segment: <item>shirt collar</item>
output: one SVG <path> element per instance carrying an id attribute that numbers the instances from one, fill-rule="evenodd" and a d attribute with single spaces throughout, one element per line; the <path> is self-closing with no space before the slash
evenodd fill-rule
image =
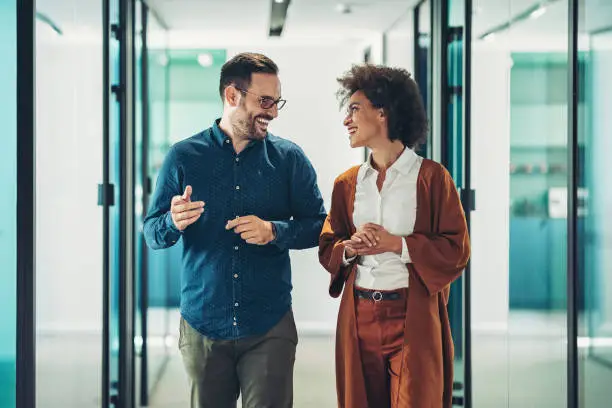
<path id="1" fill-rule="evenodd" d="M 388 170 L 392 171 L 396 171 L 403 175 L 407 175 L 410 171 L 414 164 L 416 160 L 417 156 L 413 149 L 406 147 L 403 151 L 398 158 Z M 368 156 L 368 160 L 362 165 L 358 175 L 359 180 L 361 181 L 369 175 L 377 172 L 371 164 L 372 158 L 371 152 Z"/>
<path id="2" fill-rule="evenodd" d="M 231 144 L 231 139 L 219 126 L 221 119 L 219 118 L 214 121 L 212 128 L 212 138 L 219 146 L 223 146 L 226 144 Z M 247 146 L 248 149 L 256 143 L 261 143 L 267 139 L 261 141 L 257 140 L 250 140 Z"/>
<path id="3" fill-rule="evenodd" d="M 214 141 L 218 143 L 219 146 L 223 146 L 225 142 L 226 143 L 231 143 L 230 137 L 226 135 L 220 127 L 219 124 L 221 119 L 218 119 L 214 121 L 212 128 L 212 137 Z"/>

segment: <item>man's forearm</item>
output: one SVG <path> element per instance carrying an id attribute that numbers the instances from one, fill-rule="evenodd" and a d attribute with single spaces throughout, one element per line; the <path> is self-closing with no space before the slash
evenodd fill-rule
<path id="1" fill-rule="evenodd" d="M 286 221 L 273 221 L 274 228 L 276 236 L 273 242 L 280 247 L 286 249 L 304 249 L 314 247 L 318 245 L 319 236 L 324 222 L 324 217 L 308 217 L 308 218 L 288 220 Z"/>
<path id="2" fill-rule="evenodd" d="M 162 249 L 170 247 L 176 243 L 180 238 L 182 234 L 174 225 L 170 213 L 167 212 L 157 216 L 147 217 L 144 223 L 143 230 L 145 239 L 148 245 L 152 249 Z"/>

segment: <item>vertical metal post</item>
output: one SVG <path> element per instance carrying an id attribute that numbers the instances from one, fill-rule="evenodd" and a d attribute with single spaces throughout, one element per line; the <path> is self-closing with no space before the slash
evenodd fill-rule
<path id="1" fill-rule="evenodd" d="M 16 2 L 17 44 L 17 92 L 15 96 L 17 105 L 17 201 L 16 205 L 17 227 L 17 271 L 16 269 L 17 289 L 16 345 L 16 403 L 18 408 L 34 408 L 36 400 L 36 355 L 35 351 L 36 327 L 36 300 L 35 293 L 36 277 L 35 273 L 36 249 L 35 242 L 36 234 L 36 176 L 35 167 L 36 161 L 35 152 L 36 148 L 35 127 L 36 120 L 35 105 L 35 84 L 36 80 L 35 59 L 35 12 L 36 4 L 35 0 L 11 0 Z"/>
<path id="2" fill-rule="evenodd" d="M 577 408 L 579 399 L 578 380 L 578 349 L 577 345 L 578 331 L 578 315 L 577 311 L 579 287 L 578 272 L 577 212 L 578 202 L 578 178 L 579 171 L 578 155 L 579 151 L 578 138 L 578 94 L 579 90 L 578 79 L 578 37 L 579 13 L 578 0 L 568 0 L 569 11 L 568 68 L 568 144 L 567 148 L 568 154 L 568 177 L 567 228 L 567 328 L 567 406 L 571 408 Z"/>
<path id="3" fill-rule="evenodd" d="M 149 203 L 150 186 L 148 153 L 149 149 L 149 103 L 148 48 L 148 38 L 147 34 L 148 26 L 148 6 L 141 1 L 142 34 L 141 32 L 142 43 L 141 80 L 142 118 L 141 176 L 142 194 L 142 211 L 143 217 L 146 216 Z M 141 383 L 140 400 L 142 406 L 148 406 L 149 387 L 148 376 L 148 344 L 147 340 L 148 322 L 147 309 L 148 311 L 148 249 L 144 239 L 140 239 L 140 245 L 141 281 L 140 290 L 141 328 L 142 338 L 141 365 L 140 385 Z"/>
<path id="4" fill-rule="evenodd" d="M 103 280 L 102 284 L 103 298 L 102 353 L 102 408 L 109 408 L 110 381 L 110 298 L 109 294 L 110 282 L 110 205 L 108 196 L 110 177 L 109 160 L 110 148 L 109 125 L 110 117 L 109 113 L 110 91 L 110 43 L 109 39 L 110 33 L 110 9 L 109 0 L 102 0 L 103 32 L 103 105 L 103 129 L 102 142 L 103 158 L 102 195 L 101 200 L 103 216 Z"/>
<path id="5" fill-rule="evenodd" d="M 120 162 L 119 171 L 120 186 L 119 259 L 119 331 L 119 408 L 132 408 L 135 404 L 134 386 L 135 382 L 134 341 L 134 241 L 133 237 L 134 229 L 134 129 L 134 58 L 134 28 L 135 0 L 119 0 L 119 27 L 121 32 L 119 49 L 120 67 L 120 131 L 119 158 Z"/>
<path id="6" fill-rule="evenodd" d="M 463 199 L 467 224 L 469 229 L 471 224 L 471 212 L 474 207 L 471 185 L 471 78 L 472 22 L 472 0 L 464 0 L 464 14 L 463 57 L 463 76 L 462 80 L 463 96 L 463 137 L 464 173 L 463 189 L 466 193 Z M 471 263 L 468 263 L 463 275 L 463 296 L 464 322 L 463 326 L 464 346 L 464 407 L 472 408 L 472 388 L 471 309 Z"/>

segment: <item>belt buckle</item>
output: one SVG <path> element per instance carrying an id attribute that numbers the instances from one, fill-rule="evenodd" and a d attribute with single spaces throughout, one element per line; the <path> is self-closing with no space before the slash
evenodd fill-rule
<path id="1" fill-rule="evenodd" d="M 383 298 L 382 292 L 378 291 L 374 291 L 372 294 L 372 299 L 376 302 L 378 302 L 382 300 Z"/>

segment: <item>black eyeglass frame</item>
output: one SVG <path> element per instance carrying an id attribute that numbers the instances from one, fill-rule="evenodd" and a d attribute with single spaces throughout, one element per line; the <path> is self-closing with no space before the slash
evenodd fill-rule
<path id="1" fill-rule="evenodd" d="M 253 95 L 257 97 L 261 108 L 264 109 L 271 109 L 275 105 L 277 105 L 278 110 L 281 110 L 285 105 L 287 101 L 281 98 L 275 100 L 268 96 L 262 96 L 239 87 L 235 86 L 234 87 L 241 92 Z"/>

